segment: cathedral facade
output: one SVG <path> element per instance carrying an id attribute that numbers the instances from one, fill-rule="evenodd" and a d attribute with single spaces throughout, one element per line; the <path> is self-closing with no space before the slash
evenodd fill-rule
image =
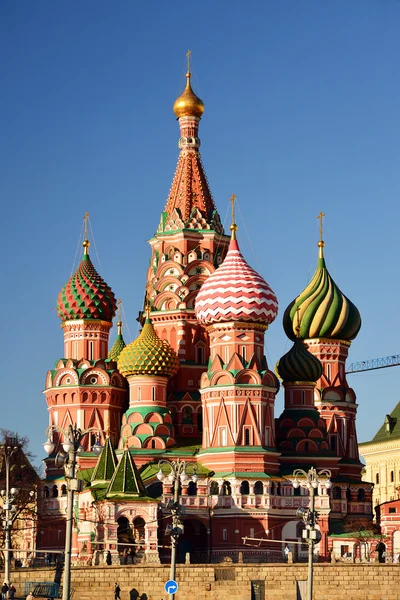
<path id="1" fill-rule="evenodd" d="M 46 461 L 46 478 L 42 485 L 41 518 L 46 527 L 39 526 L 38 549 L 63 549 L 66 490 L 64 472 L 55 458 L 64 440 L 61 431 L 76 423 L 79 428 L 91 430 L 82 443 L 78 458 L 83 489 L 76 497 L 73 550 L 74 561 L 101 562 L 109 550 L 114 563 L 126 559 L 128 550 L 134 549 L 135 561 L 168 561 L 170 550 L 168 527 L 173 490 L 169 476 L 158 478 L 160 461 L 185 461 L 189 475 L 195 472 L 197 481 L 182 477 L 180 491 L 184 528 L 179 545 L 180 557 L 189 552 L 193 561 L 216 560 L 242 551 L 245 556 L 278 560 L 282 555 L 282 546 L 271 541 L 300 542 L 304 524 L 296 518 L 296 509 L 309 506 L 308 490 L 293 487 L 290 477 L 295 469 L 329 469 L 332 474 L 332 490 L 320 484 L 315 499 L 321 540 L 317 546 L 320 557 L 327 557 L 336 537 L 346 535 L 346 522 L 372 520 L 371 485 L 362 481 L 356 434 L 356 395 L 346 381 L 345 364 L 349 347 L 362 325 L 357 307 L 340 291 L 326 267 L 321 229 L 316 270 L 309 284 L 284 311 L 283 327 L 293 346 L 275 365 L 267 365 L 263 341 L 278 313 L 278 298 L 265 280 L 246 262 L 238 244 L 232 196 L 232 220 L 229 236 L 224 231 L 201 160 L 199 126 L 205 106 L 192 90 L 189 69 L 186 88 L 173 106 L 180 130 L 178 163 L 166 204 L 151 242 L 151 259 L 147 274 L 144 305 L 139 317 L 143 329 L 137 339 L 127 346 L 123 339 L 121 319 L 117 321 L 118 334 L 111 349 L 108 336 L 118 309 L 114 293 L 91 263 L 87 234 L 81 264 L 58 295 L 57 308 L 64 334 L 64 355 L 47 374 L 45 393 L 55 451 Z M 275 415 L 275 397 L 282 384 L 284 391 L 284 409 L 281 415 Z M 301 559 L 308 550 L 292 543 L 293 554 Z M 243 538 L 265 539 L 255 547 L 245 545 Z M 100 443 L 104 447 L 99 457 L 91 449 Z"/>

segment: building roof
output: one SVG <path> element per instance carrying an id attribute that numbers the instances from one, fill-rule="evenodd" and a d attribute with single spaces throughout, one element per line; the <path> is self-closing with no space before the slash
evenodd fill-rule
<path id="1" fill-rule="evenodd" d="M 368 442 L 364 442 L 359 444 L 359 446 L 380 442 L 390 441 L 391 440 L 400 438 L 400 403 L 399 401 L 393 410 L 390 415 L 386 415 L 383 423 L 373 438 L 373 439 Z"/>
<path id="2" fill-rule="evenodd" d="M 113 496 L 124 497 L 132 497 L 146 496 L 146 491 L 141 477 L 128 448 L 126 448 L 110 482 L 107 492 L 106 497 L 111 499 Z"/>
<path id="3" fill-rule="evenodd" d="M 209 276 L 201 288 L 197 296 L 195 306 L 196 317 L 201 324 L 206 325 L 219 322 L 229 322 L 234 321 L 259 323 L 268 326 L 276 318 L 278 310 L 278 304 L 276 296 L 265 280 L 253 269 L 247 263 L 241 253 L 236 239 L 231 239 L 228 252 L 225 259 L 219 268 Z"/>
<path id="4" fill-rule="evenodd" d="M 357 308 L 341 291 L 334 281 L 327 269 L 323 252 L 323 242 L 320 241 L 319 257 L 316 270 L 310 282 L 300 295 L 293 300 L 284 313 L 283 324 L 286 335 L 294 341 L 297 337 L 305 339 L 322 337 L 350 341 L 356 337 L 361 327 L 361 317 Z"/>
<path id="5" fill-rule="evenodd" d="M 105 320 L 103 321 L 111 322 L 116 312 L 116 302 L 114 294 L 108 285 L 97 272 L 93 265 L 87 252 L 89 242 L 85 240 L 85 252 L 78 268 L 61 290 L 58 297 L 56 309 L 61 320 L 63 321 L 82 319 Z"/>
<path id="6" fill-rule="evenodd" d="M 107 436 L 104 447 L 99 457 L 91 478 L 91 486 L 101 484 L 106 486 L 107 482 L 110 482 L 118 463 L 114 448 L 113 448 L 110 437 Z"/>
<path id="7" fill-rule="evenodd" d="M 318 358 L 309 352 L 301 339 L 296 339 L 291 349 L 284 356 L 280 358 L 275 367 L 275 371 L 280 378 L 286 382 L 315 382 L 321 377 L 322 371 L 322 365 Z"/>

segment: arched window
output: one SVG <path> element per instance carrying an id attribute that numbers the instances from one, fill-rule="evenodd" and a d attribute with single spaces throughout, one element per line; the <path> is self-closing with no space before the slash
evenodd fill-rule
<path id="1" fill-rule="evenodd" d="M 341 488 L 337 486 L 335 486 L 332 491 L 332 496 L 334 500 L 340 500 L 341 498 Z"/>
<path id="2" fill-rule="evenodd" d="M 247 427 L 245 430 L 245 445 L 248 446 L 250 445 L 250 428 Z"/>
<path id="3" fill-rule="evenodd" d="M 66 496 L 67 494 L 67 487 L 64 483 L 61 487 L 61 494 L 62 496 Z"/>
<path id="4" fill-rule="evenodd" d="M 217 482 L 216 481 L 212 481 L 210 485 L 210 495 L 216 496 L 214 495 L 219 495 L 219 487 Z"/>
<path id="5" fill-rule="evenodd" d="M 279 483 L 277 483 L 276 490 L 276 495 L 279 496 L 281 495 L 281 484 Z"/>
<path id="6" fill-rule="evenodd" d="M 191 481 L 188 485 L 188 495 L 191 496 L 196 496 L 197 494 L 197 485 L 195 482 Z"/>
<path id="7" fill-rule="evenodd" d="M 357 500 L 361 502 L 365 501 L 365 490 L 361 488 L 359 488 L 357 494 Z"/>
<path id="8" fill-rule="evenodd" d="M 204 364 L 204 350 L 203 346 L 198 345 L 196 349 L 197 357 L 197 363 L 201 365 Z"/>
<path id="9" fill-rule="evenodd" d="M 379 484 L 379 473 L 376 473 L 376 478 L 375 476 L 376 484 Z"/>
<path id="10" fill-rule="evenodd" d="M 151 441 L 151 448 L 154 449 L 156 448 L 156 441 L 157 440 L 153 439 Z"/>
<path id="11" fill-rule="evenodd" d="M 191 407 L 190 406 L 186 406 L 183 408 L 182 415 L 182 422 L 185 424 L 192 424 L 193 422 L 193 411 Z"/>
<path id="12" fill-rule="evenodd" d="M 394 473 L 393 469 L 390 473 L 390 482 L 393 483 L 394 481 Z"/>
<path id="13" fill-rule="evenodd" d="M 58 488 L 55 484 L 52 488 L 52 496 L 53 498 L 58 497 Z"/>
<path id="14" fill-rule="evenodd" d="M 243 495 L 249 495 L 250 492 L 249 483 L 248 481 L 244 481 L 241 483 L 240 490 L 240 494 Z"/>
<path id="15" fill-rule="evenodd" d="M 43 489 L 43 497 L 45 498 L 49 498 L 49 494 L 50 495 L 48 486 L 45 486 Z"/>
<path id="16" fill-rule="evenodd" d="M 254 494 L 258 495 L 262 495 L 263 493 L 263 485 L 261 481 L 256 481 L 254 485 Z"/>
<path id="17" fill-rule="evenodd" d="M 222 495 L 225 496 L 231 496 L 231 486 L 230 482 L 226 481 L 223 482 L 222 491 Z"/>
<path id="18" fill-rule="evenodd" d="M 346 491 L 346 497 L 347 501 L 351 501 L 352 497 L 351 499 L 351 493 L 350 488 L 347 488 Z"/>

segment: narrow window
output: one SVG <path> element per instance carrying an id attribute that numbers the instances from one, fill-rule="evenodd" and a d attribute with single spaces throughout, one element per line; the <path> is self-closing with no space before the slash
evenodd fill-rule
<path id="1" fill-rule="evenodd" d="M 255 537 L 255 532 L 254 528 L 250 528 L 250 537 L 253 538 Z"/>
<path id="2" fill-rule="evenodd" d="M 152 401 L 155 401 L 156 397 L 155 396 L 155 388 L 153 385 L 152 390 Z"/>
<path id="3" fill-rule="evenodd" d="M 328 362 L 326 366 L 327 368 L 326 372 L 327 374 L 327 378 L 330 383 L 331 379 L 331 364 L 329 363 Z"/>
<path id="4" fill-rule="evenodd" d="M 227 433 L 226 428 L 221 428 L 220 431 L 221 446 L 227 446 Z"/>
<path id="5" fill-rule="evenodd" d="M 377 473 L 375 478 L 376 480 L 376 484 L 379 484 L 379 473 Z"/>
<path id="6" fill-rule="evenodd" d="M 74 359 L 78 359 L 78 342 L 76 341 L 73 342 L 74 350 Z"/>
<path id="7" fill-rule="evenodd" d="M 393 483 L 394 481 L 394 471 L 391 471 L 390 474 L 390 482 Z"/>
<path id="8" fill-rule="evenodd" d="M 137 400 L 139 400 L 140 402 L 141 398 L 141 387 L 138 387 L 137 390 Z"/>
<path id="9" fill-rule="evenodd" d="M 223 531 L 223 536 L 222 536 L 225 541 L 228 539 L 227 533 L 227 529 L 224 528 Z"/>
<path id="10" fill-rule="evenodd" d="M 200 347 L 197 347 L 197 363 L 199 364 L 203 364 L 204 360 L 203 356 L 203 352 L 204 350 L 202 346 L 198 346 Z"/>
<path id="11" fill-rule="evenodd" d="M 247 428 L 245 430 L 245 445 L 248 446 L 250 445 L 250 430 L 251 429 Z"/>
<path id="12" fill-rule="evenodd" d="M 94 343 L 95 342 L 91 341 L 89 343 L 89 360 L 93 360 L 94 354 Z"/>
<path id="13" fill-rule="evenodd" d="M 302 401 L 302 405 L 306 404 L 305 403 L 305 392 L 306 391 L 302 390 L 301 395 Z"/>
<path id="14" fill-rule="evenodd" d="M 242 346 L 242 355 L 243 361 L 246 361 L 246 346 Z"/>
<path id="15" fill-rule="evenodd" d="M 154 440 L 151 440 L 151 448 L 154 449 L 156 448 L 156 440 L 152 439 Z"/>

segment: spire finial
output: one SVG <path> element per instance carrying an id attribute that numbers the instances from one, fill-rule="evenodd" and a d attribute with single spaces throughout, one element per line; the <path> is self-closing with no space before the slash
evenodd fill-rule
<path id="1" fill-rule="evenodd" d="M 187 60 L 187 75 L 185 76 L 190 77 L 191 75 L 190 66 L 191 54 L 191 50 L 189 49 L 186 54 Z"/>
<path id="2" fill-rule="evenodd" d="M 324 258 L 324 253 L 323 249 L 325 245 L 325 244 L 322 238 L 323 230 L 323 217 L 327 216 L 321 211 L 317 217 L 317 218 L 320 222 L 319 228 L 320 238 L 318 243 L 319 251 L 319 258 Z"/>
<path id="3" fill-rule="evenodd" d="M 236 232 L 238 228 L 235 222 L 235 201 L 237 197 L 233 193 L 229 201 L 231 202 L 232 206 L 232 221 L 230 226 L 231 234 L 231 240 L 235 240 L 236 238 Z"/>
<path id="4" fill-rule="evenodd" d="M 298 306 L 296 310 L 296 314 L 297 324 L 295 328 L 296 334 L 296 338 L 300 338 L 301 327 L 300 326 L 300 306 Z"/>
<path id="5" fill-rule="evenodd" d="M 150 314 L 151 310 L 150 303 L 147 301 L 145 306 L 146 320 L 150 320 Z"/>
<path id="6" fill-rule="evenodd" d="M 88 227 L 89 213 L 85 211 L 84 218 L 84 240 L 82 246 L 83 244 L 84 250 L 84 255 L 88 255 L 88 251 L 90 244 L 89 240 L 88 239 Z"/>
<path id="7" fill-rule="evenodd" d="M 121 311 L 121 307 L 122 301 L 120 298 L 117 302 L 117 320 L 118 318 L 117 325 L 118 328 L 117 335 L 122 335 L 122 330 Z"/>

